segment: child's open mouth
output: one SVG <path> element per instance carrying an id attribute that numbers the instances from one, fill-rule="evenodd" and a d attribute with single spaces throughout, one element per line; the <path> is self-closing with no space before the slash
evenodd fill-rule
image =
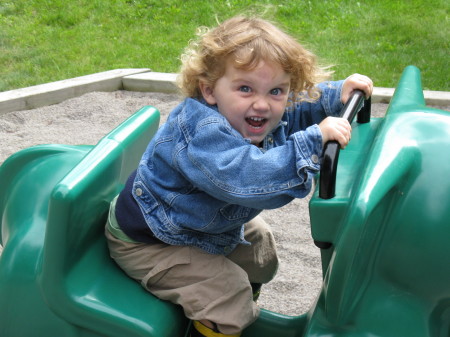
<path id="1" fill-rule="evenodd" d="M 249 117 L 244 119 L 246 120 L 246 121 L 251 127 L 259 129 L 260 128 L 262 128 L 267 121 L 267 119 L 259 117 Z"/>

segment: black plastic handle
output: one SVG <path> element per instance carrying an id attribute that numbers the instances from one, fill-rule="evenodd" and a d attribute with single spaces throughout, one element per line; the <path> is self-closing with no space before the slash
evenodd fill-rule
<path id="1" fill-rule="evenodd" d="M 319 187 L 319 197 L 323 199 L 332 199 L 335 195 L 337 166 L 340 150 L 339 142 L 334 141 L 330 141 L 325 144 L 324 148 L 320 174 Z M 347 101 L 341 112 L 340 116 L 347 119 L 351 123 L 358 112 L 357 123 L 366 123 L 370 121 L 371 107 L 371 98 L 365 100 L 364 94 L 361 90 L 356 90 Z"/>

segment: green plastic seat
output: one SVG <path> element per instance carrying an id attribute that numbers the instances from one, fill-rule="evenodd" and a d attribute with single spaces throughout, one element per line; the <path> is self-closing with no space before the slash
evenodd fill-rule
<path id="1" fill-rule="evenodd" d="M 159 300 L 146 292 L 141 286 L 123 273 L 109 256 L 104 233 L 109 203 L 120 190 L 131 171 L 136 168 L 139 160 L 149 141 L 158 128 L 159 112 L 150 106 L 139 111 L 106 136 L 95 146 L 73 146 L 51 145 L 39 146 L 24 150 L 10 157 L 0 168 L 1 191 L 0 196 L 1 241 L 4 247 L 0 260 L 0 336 L 171 336 L 175 337 L 184 336 L 189 323 L 178 306 Z"/>

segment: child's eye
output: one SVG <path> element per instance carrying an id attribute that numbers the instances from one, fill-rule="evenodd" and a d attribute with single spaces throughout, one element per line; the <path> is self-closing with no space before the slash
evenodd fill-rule
<path id="1" fill-rule="evenodd" d="M 244 86 L 246 85 L 239 87 L 239 91 L 244 92 L 246 93 L 251 92 L 251 88 L 248 86 Z"/>
<path id="2" fill-rule="evenodd" d="M 280 95 L 282 93 L 282 89 L 278 88 L 275 88 L 271 90 L 270 93 L 272 95 Z"/>

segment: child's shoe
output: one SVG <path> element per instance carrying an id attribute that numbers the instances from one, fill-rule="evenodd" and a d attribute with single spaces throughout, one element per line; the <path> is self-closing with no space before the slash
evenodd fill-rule
<path id="1" fill-rule="evenodd" d="M 259 298 L 262 286 L 262 283 L 251 283 L 252 290 L 253 296 L 253 301 L 256 302 L 257 302 L 258 298 Z"/>
<path id="2" fill-rule="evenodd" d="M 241 333 L 230 335 L 226 335 L 221 333 L 216 329 L 212 329 L 208 327 L 207 327 L 198 321 L 193 321 L 193 328 L 192 326 L 190 337 L 240 337 Z"/>

